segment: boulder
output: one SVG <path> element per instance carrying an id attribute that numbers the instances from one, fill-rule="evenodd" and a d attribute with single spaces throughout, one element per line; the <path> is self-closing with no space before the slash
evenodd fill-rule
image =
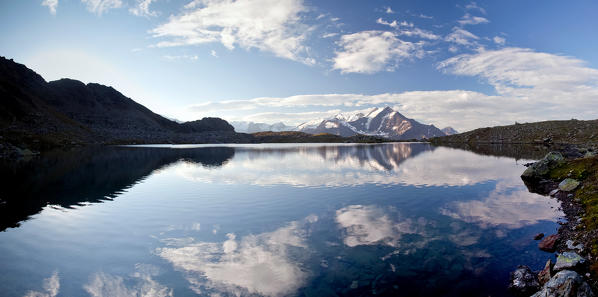
<path id="1" fill-rule="evenodd" d="M 558 188 L 562 191 L 569 192 L 574 190 L 579 186 L 580 182 L 574 179 L 570 178 L 567 178 L 560 182 Z"/>
<path id="2" fill-rule="evenodd" d="M 582 266 L 586 263 L 586 260 L 575 252 L 565 252 L 558 255 L 556 263 L 554 267 L 554 271 L 569 270 L 573 270 Z"/>
<path id="3" fill-rule="evenodd" d="M 547 283 L 551 278 L 553 273 L 552 269 L 553 265 L 552 261 L 549 259 L 546 263 L 544 269 L 539 272 L 538 275 L 538 280 L 541 286 Z"/>
<path id="4" fill-rule="evenodd" d="M 554 234 L 544 238 L 538 245 L 539 249 L 540 249 L 547 252 L 554 252 L 555 250 L 555 246 L 556 242 L 560 239 L 558 234 Z"/>
<path id="5" fill-rule="evenodd" d="M 541 290 L 531 296 L 534 297 L 592 297 L 594 296 L 589 285 L 584 280 L 580 275 L 573 271 L 565 270 L 557 273 L 543 286 Z"/>
<path id="6" fill-rule="evenodd" d="M 566 243 L 567 248 L 571 250 L 576 250 L 580 252 L 583 251 L 584 247 L 584 245 L 580 243 L 576 245 L 575 246 L 574 241 L 570 240 L 567 240 Z"/>
<path id="7" fill-rule="evenodd" d="M 524 179 L 534 180 L 532 179 L 540 179 L 544 177 L 548 174 L 550 170 L 559 165 L 564 159 L 563 155 L 558 152 L 550 152 L 542 159 L 536 162 L 527 168 L 523 173 L 521 177 Z"/>
<path id="8" fill-rule="evenodd" d="M 534 236 L 534 240 L 539 240 L 543 238 L 544 237 L 544 233 L 539 233 Z"/>
<path id="9" fill-rule="evenodd" d="M 514 295 L 519 296 L 529 296 L 540 289 L 540 285 L 536 276 L 528 266 L 520 265 L 515 271 L 511 272 L 510 276 L 510 280 L 509 289 Z"/>

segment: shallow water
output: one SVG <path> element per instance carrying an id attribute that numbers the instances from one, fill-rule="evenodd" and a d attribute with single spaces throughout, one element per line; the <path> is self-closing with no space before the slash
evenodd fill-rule
<path id="1" fill-rule="evenodd" d="M 98 148 L 51 154 L 41 159 L 2 166 L 2 178 L 6 182 L 0 200 L 1 227 L 0 246 L 0 295 L 5 296 L 146 296 L 334 296 L 338 295 L 441 296 L 507 296 L 508 273 L 521 263 L 539 270 L 550 255 L 539 251 L 532 235 L 555 232 L 560 214 L 555 200 L 528 192 L 519 177 L 527 160 L 481 155 L 462 150 L 419 144 L 400 143 L 369 145 L 277 144 L 210 146 L 151 146 Z"/>

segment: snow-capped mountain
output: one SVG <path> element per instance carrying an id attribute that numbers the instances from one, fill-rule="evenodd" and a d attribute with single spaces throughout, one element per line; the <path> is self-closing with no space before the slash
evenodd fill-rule
<path id="1" fill-rule="evenodd" d="M 425 125 L 406 117 L 389 107 L 383 108 L 373 108 L 363 113 L 348 114 L 344 113 L 339 114 L 331 118 L 322 120 L 307 122 L 298 126 L 297 130 L 303 132 L 314 134 L 321 133 L 329 133 L 344 136 L 349 136 L 357 134 L 372 135 L 384 137 L 397 140 L 416 139 L 428 138 L 440 136 L 445 136 L 446 134 L 433 125 Z"/>
<path id="2" fill-rule="evenodd" d="M 274 132 L 287 131 L 292 131 L 296 130 L 296 127 L 288 126 L 281 122 L 272 124 L 260 123 L 251 122 L 243 121 L 233 121 L 229 123 L 234 127 L 236 132 L 243 133 L 252 133 L 270 131 Z"/>
<path id="3" fill-rule="evenodd" d="M 453 135 L 458 134 L 460 133 L 451 127 L 446 127 L 440 130 L 445 133 L 447 135 Z"/>

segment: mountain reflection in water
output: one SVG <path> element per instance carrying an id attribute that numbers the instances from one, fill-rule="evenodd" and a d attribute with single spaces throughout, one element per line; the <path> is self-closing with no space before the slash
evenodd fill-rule
<path id="1" fill-rule="evenodd" d="M 112 296 L 190 296 L 197 295 L 246 296 L 358 296 L 375 294 L 389 296 L 508 296 L 505 289 L 509 271 L 520 262 L 541 267 L 545 258 L 536 247 L 531 235 L 555 229 L 560 214 L 556 201 L 528 192 L 519 177 L 525 160 L 480 155 L 463 150 L 419 144 L 396 143 L 371 145 L 322 144 L 278 144 L 262 145 L 106 147 L 54 153 L 37 160 L 3 166 L 2 177 L 11 187 L 2 190 L 2 228 L 7 230 L 0 234 L 0 260 L 7 264 L 0 272 L 8 281 L 0 282 L 0 291 L 24 294 Z M 34 258 L 43 272 L 33 277 L 36 287 L 24 278 L 31 270 L 24 262 Z M 26 255 L 26 260 L 10 255 Z"/>

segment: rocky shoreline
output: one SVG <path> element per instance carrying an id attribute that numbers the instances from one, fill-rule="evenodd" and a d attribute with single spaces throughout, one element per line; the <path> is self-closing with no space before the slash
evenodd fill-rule
<path id="1" fill-rule="evenodd" d="M 509 287 L 515 296 L 596 296 L 595 292 L 598 287 L 598 225 L 596 221 L 596 202 L 598 198 L 597 184 L 598 176 L 598 151 L 596 147 L 588 146 L 566 146 L 560 150 L 548 153 L 544 158 L 534 163 L 526 164 L 528 167 L 521 177 L 530 191 L 543 195 L 549 196 L 560 201 L 562 210 L 565 215 L 566 221 L 562 222 L 556 234 L 545 236 L 539 233 L 534 239 L 539 241 L 538 245 L 540 249 L 550 253 L 556 253 L 556 263 L 549 256 L 543 270 L 534 273 L 528 266 L 520 265 L 511 275 L 511 281 Z"/>

